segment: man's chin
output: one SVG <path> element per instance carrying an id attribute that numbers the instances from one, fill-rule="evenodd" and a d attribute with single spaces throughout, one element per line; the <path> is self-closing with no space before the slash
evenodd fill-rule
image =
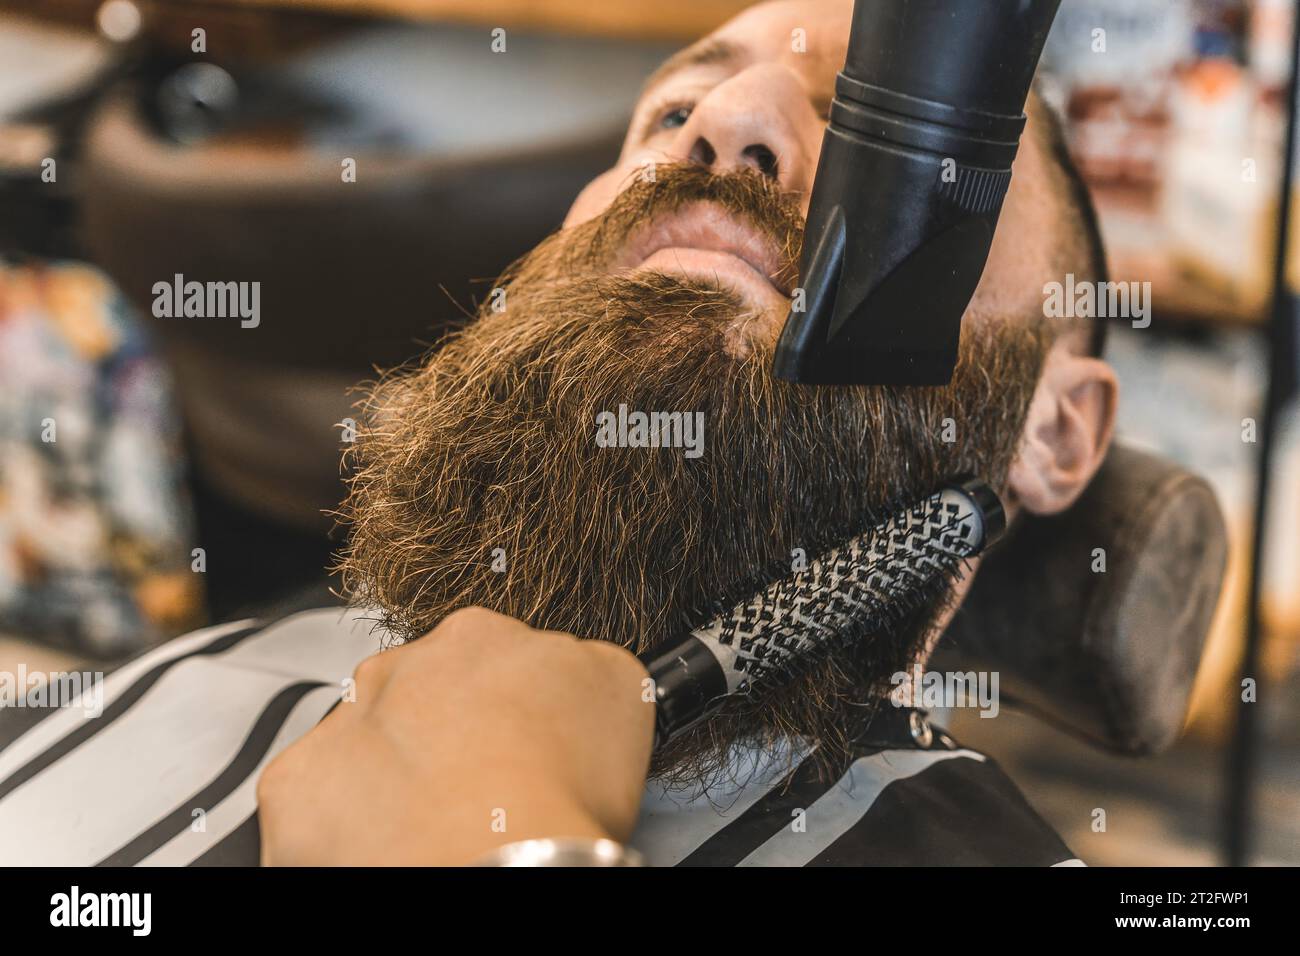
<path id="1" fill-rule="evenodd" d="M 770 347 L 776 340 L 790 309 L 790 299 L 778 290 L 769 278 L 741 258 L 725 252 L 685 248 L 666 248 L 653 253 L 631 272 L 632 276 L 651 275 L 684 280 L 692 285 L 718 288 L 733 295 L 738 306 L 734 318 L 723 331 L 727 353 L 734 358 L 745 358 L 764 343 Z"/>

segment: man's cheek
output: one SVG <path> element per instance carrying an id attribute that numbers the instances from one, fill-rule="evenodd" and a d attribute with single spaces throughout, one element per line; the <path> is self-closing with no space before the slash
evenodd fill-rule
<path id="1" fill-rule="evenodd" d="M 626 176 L 626 169 L 622 166 L 618 166 L 598 176 L 584 188 L 572 205 L 564 221 L 562 228 L 570 228 L 592 219 L 608 208 L 619 192 L 619 184 Z"/>

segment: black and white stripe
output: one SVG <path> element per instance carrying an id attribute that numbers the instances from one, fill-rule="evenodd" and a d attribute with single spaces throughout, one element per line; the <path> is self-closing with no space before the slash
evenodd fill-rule
<path id="1" fill-rule="evenodd" d="M 244 622 L 185 636 L 120 669 L 105 680 L 103 716 L 87 720 L 76 707 L 57 711 L 0 752 L 0 863 L 77 865 L 193 862 L 255 813 L 255 776 L 269 759 L 320 720 L 341 695 L 341 681 L 350 675 L 359 661 L 379 648 L 377 639 L 357 613 L 330 609 L 298 614 L 264 628 Z M 201 830 L 191 829 L 196 809 L 203 812 Z"/>
<path id="2" fill-rule="evenodd" d="M 262 767 L 338 704 L 344 682 L 362 659 L 378 650 L 379 638 L 361 612 L 325 609 L 299 613 L 265 626 L 243 621 L 182 636 L 121 668 L 105 679 L 103 714 L 90 719 L 76 706 L 55 711 L 0 750 L 0 865 L 153 866 L 256 864 L 260 853 L 254 788 Z M 633 843 L 654 865 L 837 865 L 873 863 L 1011 863 L 1050 865 L 1071 862 L 1071 854 L 992 762 L 937 735 L 934 749 L 920 749 L 904 734 L 862 749 L 837 774 L 817 774 L 806 746 L 793 742 L 786 753 L 739 759 L 732 783 L 694 794 L 676 793 L 653 781 L 648 785 Z M 0 745 L 5 741 L 6 716 L 0 711 Z"/>

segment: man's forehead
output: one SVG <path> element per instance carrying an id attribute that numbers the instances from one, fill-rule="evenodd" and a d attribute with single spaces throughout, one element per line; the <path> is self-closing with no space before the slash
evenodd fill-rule
<path id="1" fill-rule="evenodd" d="M 649 77 L 644 86 L 647 91 L 659 85 L 672 76 L 695 67 L 709 65 L 738 66 L 751 55 L 744 45 L 716 34 L 712 35 L 676 53 L 667 60 Z"/>
<path id="2" fill-rule="evenodd" d="M 842 65 L 847 48 L 848 28 L 852 5 L 845 0 L 777 0 L 747 9 L 701 40 L 673 55 L 650 78 L 643 89 L 649 91 L 674 75 L 697 67 L 714 66 L 735 71 L 751 63 L 776 62 L 791 66 L 812 85 L 832 86 L 835 74 Z"/>

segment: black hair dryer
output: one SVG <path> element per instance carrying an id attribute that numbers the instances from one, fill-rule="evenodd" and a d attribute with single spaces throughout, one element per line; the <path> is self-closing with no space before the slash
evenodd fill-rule
<path id="1" fill-rule="evenodd" d="M 811 384 L 943 385 L 951 381 L 959 343 L 961 319 L 982 275 L 1026 120 L 1024 110 L 1030 86 L 1060 0 L 856 0 L 845 69 L 839 74 L 811 199 L 801 263 L 802 284 L 775 352 L 774 373 L 778 379 Z"/>

